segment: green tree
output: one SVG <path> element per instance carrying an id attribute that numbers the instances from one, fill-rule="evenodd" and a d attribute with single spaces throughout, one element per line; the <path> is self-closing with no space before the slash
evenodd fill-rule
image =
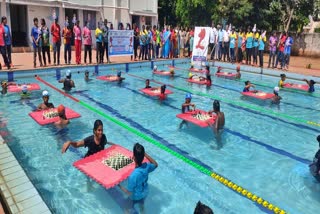
<path id="1" fill-rule="evenodd" d="M 177 23 L 177 17 L 175 13 L 176 4 L 177 0 L 159 0 L 158 2 L 159 12 L 158 10 L 159 20 L 158 18 L 160 26 L 164 26 L 164 24 L 171 25 L 176 25 Z"/>

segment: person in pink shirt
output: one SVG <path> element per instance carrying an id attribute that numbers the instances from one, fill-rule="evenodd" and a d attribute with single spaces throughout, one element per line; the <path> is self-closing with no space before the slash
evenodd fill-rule
<path id="1" fill-rule="evenodd" d="M 4 62 L 8 69 L 10 69 L 10 65 L 8 60 L 6 52 L 5 39 L 5 29 L 3 24 L 0 24 L 0 51 L 3 58 Z M 1 68 L 1 63 L 0 65 L 0 70 Z"/>
<path id="2" fill-rule="evenodd" d="M 87 59 L 87 53 L 89 53 L 89 64 L 93 63 L 92 62 L 92 41 L 91 30 L 89 28 L 89 23 L 87 20 L 83 29 L 83 42 L 85 51 L 84 56 L 84 61 L 86 65 Z"/>
<path id="3" fill-rule="evenodd" d="M 81 42 L 82 40 L 81 33 L 81 29 L 79 25 L 80 21 L 78 20 L 77 20 L 73 29 L 73 31 L 75 38 L 75 46 L 76 64 L 79 65 L 81 64 L 81 44 L 82 46 Z"/>
<path id="4" fill-rule="evenodd" d="M 61 38 L 61 29 L 59 24 L 58 23 L 58 17 L 56 17 L 54 22 L 51 27 L 51 31 L 53 44 L 54 56 L 54 65 L 60 65 L 60 56 Z"/>

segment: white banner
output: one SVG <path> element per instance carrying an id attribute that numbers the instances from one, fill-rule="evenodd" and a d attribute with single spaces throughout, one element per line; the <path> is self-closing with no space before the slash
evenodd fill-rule
<path id="1" fill-rule="evenodd" d="M 109 56 L 118 56 L 133 55 L 133 30 L 110 30 L 109 33 Z"/>
<path id="2" fill-rule="evenodd" d="M 199 67 L 201 66 L 202 62 L 206 62 L 207 58 L 208 47 L 209 43 L 210 27 L 195 27 L 194 36 L 193 48 L 192 55 L 192 59 L 191 59 L 194 66 Z"/>

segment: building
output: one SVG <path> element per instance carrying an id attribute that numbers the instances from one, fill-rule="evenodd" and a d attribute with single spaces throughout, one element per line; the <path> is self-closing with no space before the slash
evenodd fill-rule
<path id="1" fill-rule="evenodd" d="M 59 17 L 59 23 L 63 28 L 66 17 L 71 24 L 74 17 L 80 21 L 80 27 L 87 19 L 90 23 L 90 27 L 93 31 L 96 28 L 97 22 L 108 18 L 109 26 L 113 23 L 114 29 L 118 29 L 118 24 L 122 22 L 125 27 L 127 23 L 131 24 L 135 23 L 139 26 L 146 25 L 158 25 L 158 0 L 50 0 L 46 1 L 42 0 L 2 0 L 0 6 L 1 16 L 6 16 L 11 27 L 14 47 L 22 47 L 31 46 L 30 32 L 33 25 L 33 18 L 36 17 L 40 20 L 40 18 L 45 18 L 47 26 L 51 26 L 54 16 Z"/>

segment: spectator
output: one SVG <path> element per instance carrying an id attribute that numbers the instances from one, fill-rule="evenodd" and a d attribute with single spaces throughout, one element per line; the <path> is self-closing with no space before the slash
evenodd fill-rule
<path id="1" fill-rule="evenodd" d="M 269 41 L 269 61 L 268 68 L 270 68 L 270 62 L 272 66 L 273 69 L 275 65 L 275 59 L 277 44 L 277 40 L 278 40 L 276 36 L 276 32 L 274 31 L 272 34 L 272 36 L 270 36 Z"/>
<path id="2" fill-rule="evenodd" d="M 71 43 L 72 33 L 71 28 L 68 22 L 66 22 L 63 31 L 63 35 L 64 41 L 63 39 L 64 45 L 64 56 L 65 64 L 71 64 Z"/>
<path id="3" fill-rule="evenodd" d="M 108 22 L 106 18 L 104 21 L 104 25 L 102 29 L 103 35 L 103 52 L 105 52 L 108 64 L 109 63 L 111 63 L 110 58 L 109 60 L 109 55 L 108 51 L 109 51 L 108 41 L 109 27 L 107 26 Z M 113 24 L 110 25 L 110 30 L 113 30 Z M 103 56 L 102 58 L 102 63 L 103 61 Z"/>
<path id="4" fill-rule="evenodd" d="M 13 67 L 11 56 L 12 49 L 11 44 L 12 46 L 12 39 L 10 27 L 7 24 L 7 18 L 4 16 L 3 16 L 1 21 L 4 27 L 5 31 L 5 40 L 6 52 L 8 60 L 8 62 L 11 68 L 12 67 Z"/>
<path id="5" fill-rule="evenodd" d="M 87 61 L 87 52 L 89 55 L 89 64 L 93 63 L 92 62 L 92 39 L 91 32 L 90 28 L 89 23 L 90 22 L 86 21 L 84 26 L 83 29 L 83 42 L 85 51 L 84 56 L 84 62 L 86 65 Z"/>
<path id="6" fill-rule="evenodd" d="M 291 48 L 292 44 L 293 46 L 293 40 L 289 33 L 287 31 L 286 36 L 287 38 L 286 39 L 284 51 L 284 67 L 287 71 L 289 64 L 290 60 Z"/>
<path id="7" fill-rule="evenodd" d="M 52 23 L 51 29 L 51 33 L 53 37 L 52 38 L 53 44 L 54 58 L 54 65 L 60 65 L 60 56 L 61 38 L 61 29 L 59 24 L 58 23 L 58 17 L 56 17 L 53 24 Z"/>
<path id="8" fill-rule="evenodd" d="M 42 18 L 41 21 L 42 38 L 42 48 L 43 62 L 45 67 L 47 64 L 46 58 L 45 54 L 47 54 L 48 59 L 48 63 L 51 64 L 50 54 L 50 50 L 49 33 L 49 29 L 46 25 L 45 19 Z"/>
<path id="9" fill-rule="evenodd" d="M 34 68 L 36 68 L 36 62 L 37 54 L 38 52 L 38 57 L 41 68 L 43 66 L 41 56 L 41 28 L 38 27 L 38 19 L 36 18 L 33 19 L 34 25 L 31 30 L 31 36 L 33 44 L 34 60 Z"/>
<path id="10" fill-rule="evenodd" d="M 134 34 L 134 61 L 138 60 L 137 59 L 138 54 L 137 56 L 137 51 L 139 44 L 139 29 L 134 22 L 133 26 Z"/>
<path id="11" fill-rule="evenodd" d="M 215 57 L 216 42 L 217 40 L 217 30 L 214 25 L 214 22 L 212 22 L 212 26 L 210 30 L 209 42 L 210 50 L 211 51 L 210 54 L 210 58 L 212 61 Z"/>
<path id="12" fill-rule="evenodd" d="M 79 65 L 81 64 L 81 49 L 82 43 L 81 45 L 82 39 L 81 34 L 81 30 L 80 25 L 79 27 L 80 22 L 81 21 L 77 20 L 73 29 L 73 32 L 75 36 L 75 50 L 76 60 L 76 64 Z"/>
<path id="13" fill-rule="evenodd" d="M 283 66 L 284 58 L 284 49 L 286 38 L 286 34 L 287 33 L 283 32 L 280 37 L 279 43 L 278 46 L 278 53 L 275 66 L 276 69 L 278 65 L 278 61 L 280 64 L 280 69 L 282 69 L 284 65 Z"/>
<path id="14" fill-rule="evenodd" d="M 266 35 L 265 37 L 266 32 L 264 31 L 259 37 L 258 44 L 259 44 L 258 48 L 259 54 L 259 60 L 260 66 L 262 69 L 263 65 L 263 56 L 265 45 L 266 39 Z"/>
<path id="15" fill-rule="evenodd" d="M 242 43 L 244 35 L 243 30 L 242 32 L 242 28 L 239 29 L 238 37 L 238 41 L 237 54 L 237 61 L 238 63 L 242 63 L 243 57 L 242 47 Z"/>
<path id="16" fill-rule="evenodd" d="M 103 41 L 103 32 L 101 28 L 103 27 L 101 25 L 99 21 L 98 24 L 98 25 L 95 31 L 96 43 L 96 56 L 97 64 L 102 63 L 103 63 L 103 56 L 104 52 Z"/>

